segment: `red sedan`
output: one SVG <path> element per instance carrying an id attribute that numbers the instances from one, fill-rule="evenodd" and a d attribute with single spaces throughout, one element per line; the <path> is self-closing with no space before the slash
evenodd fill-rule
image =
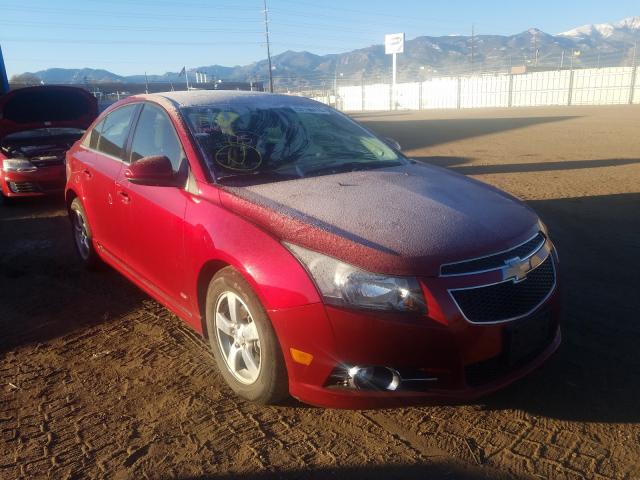
<path id="1" fill-rule="evenodd" d="M 81 137 L 86 129 L 98 115 L 97 101 L 92 94 L 82 88 L 62 86 L 39 86 L 14 90 L 0 97 L 0 199 L 7 203 L 16 198 L 63 192 L 65 185 L 65 170 L 64 166 L 65 154 L 69 147 Z"/>
<path id="2" fill-rule="evenodd" d="M 107 109 L 68 154 L 66 196 L 79 255 L 88 268 L 104 260 L 208 338 L 224 380 L 239 396 L 261 403 L 274 403 L 289 394 L 305 402 L 322 406 L 356 408 L 468 400 L 507 385 L 540 365 L 560 344 L 557 290 L 557 256 L 544 226 L 529 207 L 495 188 L 437 167 L 418 163 L 403 156 L 394 142 L 380 139 L 338 111 L 307 99 L 259 92 L 176 92 L 130 97 Z"/>

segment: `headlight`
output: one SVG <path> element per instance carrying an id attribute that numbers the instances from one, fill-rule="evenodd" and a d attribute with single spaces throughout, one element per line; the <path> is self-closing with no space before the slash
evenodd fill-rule
<path id="1" fill-rule="evenodd" d="M 284 244 L 305 267 L 311 276 L 326 302 L 334 305 L 391 311 L 400 311 L 427 312 L 423 294 L 417 279 L 412 277 L 393 277 L 368 272 L 325 255 L 285 242 Z"/>
<path id="2" fill-rule="evenodd" d="M 4 159 L 3 162 L 3 171 L 8 172 L 29 172 L 37 170 L 37 167 L 27 160 L 25 159 Z"/>

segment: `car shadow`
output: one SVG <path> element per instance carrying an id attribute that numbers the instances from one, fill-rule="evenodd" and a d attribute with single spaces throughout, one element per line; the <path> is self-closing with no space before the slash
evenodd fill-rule
<path id="1" fill-rule="evenodd" d="M 433 461 L 427 464 L 397 465 L 369 465 L 358 467 L 311 468 L 304 470 L 272 471 L 259 472 L 208 474 L 198 476 L 180 477 L 180 480 L 259 480 L 273 479 L 294 480 L 311 479 L 315 480 L 330 479 L 366 480 L 421 479 L 438 480 L 442 479 L 469 480 L 492 479 L 517 479 L 517 476 L 509 475 L 490 468 Z"/>
<path id="2" fill-rule="evenodd" d="M 43 343 L 81 328 L 102 322 L 128 312 L 146 298 L 143 293 L 121 276 L 106 266 L 95 272 L 85 270 L 80 263 L 74 250 L 70 224 L 63 205 L 41 201 L 0 208 L 0 312 L 0 354 L 28 344 Z"/>
<path id="3" fill-rule="evenodd" d="M 638 352 L 640 341 L 640 203 L 640 192 L 614 195 L 532 201 L 528 202 L 547 225 L 559 252 L 563 311 L 563 343 L 557 354 L 540 369 L 514 385 L 483 400 L 484 409 L 521 409 L 536 415 L 574 421 L 640 423 L 640 356 Z"/>
<path id="4" fill-rule="evenodd" d="M 459 173 L 467 175 L 498 174 L 553 171 L 565 170 L 598 168 L 629 165 L 640 163 L 640 158 L 634 158 L 582 160 L 574 160 L 547 162 L 531 162 L 504 164 L 486 165 L 460 165 L 470 162 L 470 159 L 462 157 L 432 156 L 425 156 L 421 157 L 412 157 L 412 159 L 421 162 L 448 168 Z"/>
<path id="5" fill-rule="evenodd" d="M 475 137 L 548 123 L 570 120 L 579 117 L 568 115 L 564 116 L 513 117 L 465 118 L 423 119 L 389 121 L 389 119 L 373 120 L 359 119 L 366 127 L 384 136 L 393 138 L 398 141 L 404 150 L 413 150 Z"/>

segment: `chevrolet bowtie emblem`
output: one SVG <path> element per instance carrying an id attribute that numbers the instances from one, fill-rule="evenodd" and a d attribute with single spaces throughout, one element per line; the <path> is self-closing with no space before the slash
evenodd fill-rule
<path id="1" fill-rule="evenodd" d="M 527 274 L 533 267 L 531 260 L 531 257 L 523 260 L 518 257 L 505 260 L 506 265 L 502 268 L 503 280 L 511 280 L 515 283 L 521 282 L 526 278 Z"/>

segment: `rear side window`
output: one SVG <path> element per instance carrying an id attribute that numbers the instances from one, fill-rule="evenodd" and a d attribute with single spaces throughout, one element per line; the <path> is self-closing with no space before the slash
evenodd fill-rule
<path id="1" fill-rule="evenodd" d="M 167 114 L 159 108 L 145 103 L 139 119 L 133 139 L 131 150 L 131 163 L 144 157 L 162 155 L 166 156 L 171 162 L 174 171 L 178 172 L 184 157 L 184 154 L 176 132 Z"/>
<path id="2" fill-rule="evenodd" d="M 131 119 L 134 112 L 137 107 L 136 103 L 116 109 L 108 115 L 101 123 L 101 127 L 97 141 L 96 149 L 101 152 L 118 158 L 123 159 L 124 146 L 130 129 Z"/>

